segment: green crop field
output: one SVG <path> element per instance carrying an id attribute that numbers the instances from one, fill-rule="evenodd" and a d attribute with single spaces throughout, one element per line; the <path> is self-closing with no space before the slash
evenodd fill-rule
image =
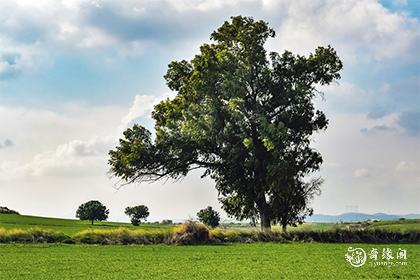
<path id="1" fill-rule="evenodd" d="M 420 279 L 420 245 L 415 245 L 339 244 L 299 243 L 284 244 L 264 243 L 244 244 L 209 246 L 179 246 L 161 245 L 139 246 L 103 246 L 67 245 L 0 245 L 0 279 L 185 279 L 360 279 L 364 278 L 373 279 Z M 344 256 L 349 246 L 361 247 L 366 250 L 388 248 L 396 251 L 400 247 L 407 250 L 407 266 L 386 266 L 370 267 L 367 262 L 364 266 L 357 268 L 346 262 Z"/>
<path id="2" fill-rule="evenodd" d="M 186 246 L 164 245 L 114 245 L 106 246 L 74 244 L 0 244 L 0 279 L 364 279 L 420 279 L 420 244 L 338 244 L 289 242 L 287 243 L 265 243 Z M 88 221 L 48 218 L 9 214 L 0 214 L 0 228 L 13 229 L 23 229 L 38 228 L 54 230 L 71 236 L 85 229 L 101 229 L 134 228 L 129 223 L 97 222 L 93 227 Z M 399 248 L 407 250 L 407 265 L 381 266 L 372 267 L 369 261 L 362 267 L 352 267 L 344 258 L 349 246 L 363 248 L 368 252 L 373 248 L 377 248 L 380 256 L 383 248 L 390 248 L 395 254 Z M 315 231 L 323 231 L 362 225 L 364 229 L 385 229 L 393 231 L 418 231 L 420 227 L 420 220 L 405 220 L 403 221 L 385 221 L 356 224 L 307 223 L 288 230 Z M 139 228 L 152 233 L 154 229 L 171 227 L 171 225 L 143 224 Z M 229 228 L 239 231 L 247 231 L 255 228 L 244 226 L 240 227 L 236 225 Z"/>

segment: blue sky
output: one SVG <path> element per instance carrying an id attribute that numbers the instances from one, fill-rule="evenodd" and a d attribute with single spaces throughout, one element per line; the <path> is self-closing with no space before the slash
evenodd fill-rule
<path id="1" fill-rule="evenodd" d="M 420 211 L 420 52 L 420 2 L 415 0 L 317 1 L 292 0 L 196 1 L 143 1 L 135 0 L 117 1 L 45 0 L 40 1 L 1 1 L 0 6 L 0 161 L 0 205 L 11 206 L 25 213 L 52 216 L 72 217 L 78 204 L 89 199 L 100 199 L 111 208 L 111 219 L 126 219 L 122 213 L 127 205 L 143 203 L 151 207 L 151 219 L 182 218 L 194 215 L 199 209 L 209 205 L 218 206 L 212 180 L 200 180 L 198 174 L 193 174 L 180 183 L 132 186 L 116 191 L 112 181 L 107 177 L 106 154 L 127 126 L 139 121 L 151 127 L 150 112 L 153 104 L 173 94 L 166 88 L 163 78 L 168 63 L 174 59 L 191 59 L 202 43 L 209 41 L 209 34 L 231 16 L 241 14 L 268 21 L 278 35 L 267 43 L 268 49 L 280 52 L 287 50 L 306 55 L 320 45 L 332 44 L 344 62 L 342 80 L 324 89 L 325 100 L 317 100 L 317 105 L 327 113 L 331 124 L 328 130 L 315 138 L 314 145 L 324 154 L 325 163 L 320 173 L 325 179 L 323 194 L 313 202 L 316 213 L 340 213 L 356 207 L 359 211 L 404 213 Z"/>

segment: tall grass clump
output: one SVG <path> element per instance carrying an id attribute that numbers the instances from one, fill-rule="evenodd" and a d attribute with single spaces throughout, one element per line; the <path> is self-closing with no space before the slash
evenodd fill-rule
<path id="1" fill-rule="evenodd" d="M 197 245 L 206 244 L 210 243 L 210 237 L 209 230 L 204 224 L 200 224 L 196 222 L 192 221 L 188 221 L 175 229 L 175 233 L 171 241 L 175 244 L 180 245 Z"/>
<path id="2" fill-rule="evenodd" d="M 210 230 L 211 240 L 216 243 L 233 243 L 237 242 L 241 243 L 264 242 L 284 242 L 285 240 L 279 231 L 266 231 L 268 232 L 257 230 L 253 230 L 223 229 L 220 228 L 216 229 Z"/>
<path id="3" fill-rule="evenodd" d="M 173 229 L 137 229 L 133 230 L 125 228 L 119 228 L 115 229 L 93 229 L 83 230 L 72 237 L 77 242 L 87 244 L 101 244 L 106 245 L 121 244 L 125 245 L 130 244 L 155 244 L 168 243 L 171 239 L 173 235 Z"/>

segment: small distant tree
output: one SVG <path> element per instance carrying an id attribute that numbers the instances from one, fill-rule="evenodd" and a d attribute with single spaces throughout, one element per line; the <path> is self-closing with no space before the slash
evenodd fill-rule
<path id="1" fill-rule="evenodd" d="M 150 214 L 147 206 L 143 205 L 139 205 L 139 206 L 130 207 L 126 207 L 125 212 L 125 214 L 129 216 L 131 220 L 132 225 L 137 226 L 139 226 L 142 220 L 146 220 L 149 215 Z"/>
<path id="2" fill-rule="evenodd" d="M 96 221 L 100 221 L 107 220 L 109 212 L 109 208 L 108 210 L 101 202 L 92 200 L 80 205 L 76 213 L 76 217 L 80 219 L 81 220 L 87 220 L 91 221 L 92 226 L 93 225 L 95 220 Z"/>
<path id="3" fill-rule="evenodd" d="M 218 226 L 220 221 L 220 217 L 218 212 L 214 210 L 211 206 L 208 206 L 207 208 L 200 210 L 197 214 L 199 221 L 213 228 Z"/>
<path id="4" fill-rule="evenodd" d="M 10 209 L 9 208 L 0 206 L 0 214 L 14 214 L 19 215 L 19 213 L 17 211 Z"/>
<path id="5" fill-rule="evenodd" d="M 169 224 L 173 224 L 173 221 L 169 219 L 163 219 L 161 222 L 161 224 L 165 224 L 165 225 Z"/>

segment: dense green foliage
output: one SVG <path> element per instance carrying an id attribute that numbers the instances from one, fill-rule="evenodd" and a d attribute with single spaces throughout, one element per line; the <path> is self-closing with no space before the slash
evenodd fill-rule
<path id="1" fill-rule="evenodd" d="M 270 228 L 273 221 L 285 226 L 301 223 L 306 216 L 313 213 L 308 204 L 311 198 L 319 192 L 320 179 L 306 180 L 307 175 L 319 169 L 322 162 L 321 154 L 309 146 L 313 133 L 326 129 L 328 122 L 324 113 L 314 108 L 313 100 L 317 93 L 316 86 L 329 84 L 339 78 L 342 64 L 333 47 L 320 47 L 307 57 L 293 54 L 287 51 L 281 55 L 274 52 L 267 54 L 264 45 L 267 39 L 276 35 L 265 21 L 255 21 L 251 18 L 238 16 L 225 23 L 211 35 L 212 43 L 201 45 L 199 54 L 190 61 L 183 60 L 171 62 L 165 78 L 170 89 L 177 92 L 176 97 L 161 102 L 155 106 L 152 116 L 155 121 L 156 137 L 152 137 L 152 133 L 140 125 L 135 125 L 124 132 L 124 137 L 110 154 L 111 172 L 126 183 L 158 180 L 165 178 L 179 179 L 193 169 L 205 169 L 203 176 L 211 176 L 215 181 L 222 207 L 229 215 L 241 220 L 247 218 L 260 218 L 262 229 Z"/>
<path id="2" fill-rule="evenodd" d="M 348 248 L 348 244 L 327 244 L 305 243 L 281 244 L 257 243 L 255 244 L 241 244 L 217 246 L 171 246 L 161 245 L 124 247 L 123 246 L 55 245 L 0 245 L 0 279 L 42 280 L 93 279 L 118 279 L 122 280 L 133 279 L 275 279 L 418 279 L 420 275 L 420 269 L 417 265 L 420 261 L 420 245 L 400 245 L 352 244 L 352 246 L 361 247 L 368 251 L 373 247 L 380 249 L 388 247 L 395 251 L 401 246 L 408 251 L 408 266 L 378 267 L 373 268 L 366 265 L 359 268 L 352 267 L 345 261 L 344 256 Z"/>
<path id="3" fill-rule="evenodd" d="M 208 208 L 202 209 L 197 213 L 198 220 L 203 223 L 213 228 L 218 226 L 220 221 L 220 216 L 218 212 L 214 210 L 211 206 L 206 207 Z"/>
<path id="4" fill-rule="evenodd" d="M 129 216 L 131 220 L 132 225 L 137 226 L 139 226 L 142 220 L 146 220 L 149 215 L 150 214 L 147 206 L 143 205 L 139 205 L 139 206 L 130 207 L 126 207 L 125 212 L 125 214 Z"/>
<path id="5" fill-rule="evenodd" d="M 95 220 L 96 221 L 100 221 L 107 220 L 109 212 L 109 210 L 103 204 L 98 201 L 91 200 L 79 206 L 76 213 L 76 217 L 80 219 L 81 220 L 87 220 L 91 221 L 92 226 L 93 225 Z"/>

